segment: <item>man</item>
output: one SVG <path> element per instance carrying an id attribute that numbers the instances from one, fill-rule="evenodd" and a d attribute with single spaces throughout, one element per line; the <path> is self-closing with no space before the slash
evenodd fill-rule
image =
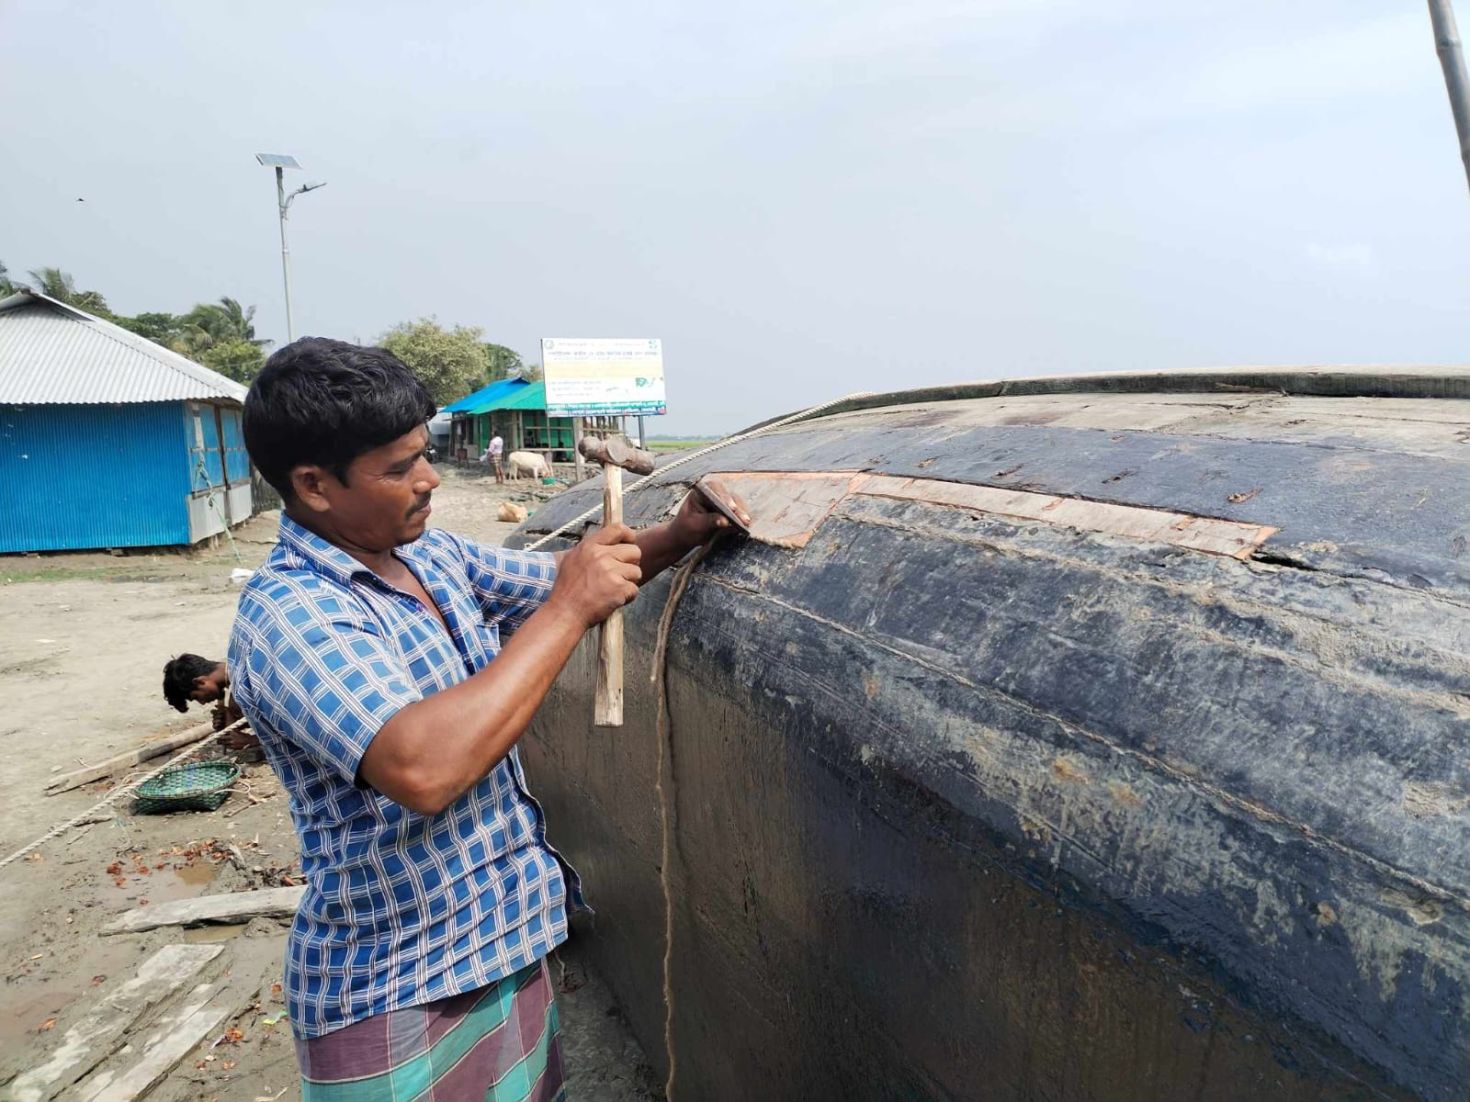
<path id="1" fill-rule="evenodd" d="M 242 712 L 230 693 L 231 679 L 225 662 L 207 659 L 195 654 L 185 653 L 170 660 L 164 667 L 163 689 L 166 701 L 179 712 L 187 712 L 189 702 L 214 705 L 211 718 L 214 730 L 219 731 L 242 718 Z M 232 732 L 223 737 L 222 745 L 233 751 L 252 749 L 256 744 L 256 738 L 246 729 Z"/>
<path id="2" fill-rule="evenodd" d="M 278 545 L 242 591 L 228 658 L 237 696 L 290 795 L 308 887 L 288 940 L 285 987 L 307 1102 L 369 1098 L 435 1098 L 556 1099 L 563 1095 L 557 1017 L 545 956 L 566 938 L 568 899 L 580 901 L 577 879 L 547 842 L 541 808 L 528 792 L 515 745 L 584 632 L 635 597 L 637 587 L 729 523 L 691 495 L 670 523 L 635 533 L 622 525 L 604 529 L 558 556 L 486 547 L 427 526 L 438 477 L 423 455 L 434 404 L 407 368 L 384 350 L 309 337 L 274 353 L 246 396 L 243 433 L 251 459 L 285 502 Z"/>
<path id="3" fill-rule="evenodd" d="M 190 701 L 202 704 L 223 701 L 230 686 L 230 679 L 226 663 L 207 659 L 195 654 L 184 653 L 168 661 L 164 668 L 163 690 L 167 702 L 179 712 L 187 712 Z"/>
<path id="4" fill-rule="evenodd" d="M 487 459 L 494 471 L 497 484 L 503 484 L 504 480 L 503 460 L 504 442 L 501 436 L 497 433 L 492 436 L 487 448 Z"/>

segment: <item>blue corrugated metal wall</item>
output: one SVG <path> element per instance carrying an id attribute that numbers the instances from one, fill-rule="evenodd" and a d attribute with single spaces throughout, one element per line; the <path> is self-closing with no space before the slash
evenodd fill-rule
<path id="1" fill-rule="evenodd" d="M 188 543 L 187 496 L 190 490 L 189 440 L 183 403 L 149 403 L 122 405 L 52 405 L 0 408 L 0 552 L 169 545 Z"/>
<path id="2" fill-rule="evenodd" d="M 238 484 L 250 481 L 250 463 L 243 439 L 241 410 L 225 407 L 221 412 L 224 431 L 228 476 L 233 483 Z"/>

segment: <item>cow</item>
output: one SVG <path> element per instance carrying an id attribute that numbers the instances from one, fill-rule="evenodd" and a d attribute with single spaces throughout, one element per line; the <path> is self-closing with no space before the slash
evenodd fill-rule
<path id="1" fill-rule="evenodd" d="M 534 478 L 548 477 L 551 472 L 545 457 L 537 453 L 524 451 L 513 451 L 507 457 L 507 473 L 511 479 L 517 480 L 523 476 Z"/>

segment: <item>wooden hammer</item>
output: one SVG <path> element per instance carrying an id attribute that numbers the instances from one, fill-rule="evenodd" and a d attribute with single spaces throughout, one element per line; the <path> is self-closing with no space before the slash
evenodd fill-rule
<path id="1" fill-rule="evenodd" d="M 653 453 L 635 448 L 626 437 L 619 435 L 601 439 L 586 435 L 579 441 L 578 449 L 585 459 L 602 464 L 604 477 L 604 526 L 623 523 L 622 490 L 622 473 L 624 469 L 643 475 L 652 474 L 655 465 Z M 599 668 L 596 689 L 594 719 L 597 726 L 618 727 L 623 725 L 624 672 L 624 626 L 622 609 L 616 609 L 599 627 Z"/>

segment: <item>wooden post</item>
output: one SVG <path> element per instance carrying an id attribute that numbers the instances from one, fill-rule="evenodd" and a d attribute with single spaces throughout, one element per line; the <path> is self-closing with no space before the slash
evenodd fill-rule
<path id="1" fill-rule="evenodd" d="M 575 468 L 575 481 L 580 483 L 586 476 L 584 459 L 580 449 L 580 443 L 583 436 L 583 419 L 576 416 L 573 420 L 573 452 Z"/>
<path id="2" fill-rule="evenodd" d="M 596 726 L 620 727 L 623 723 L 624 675 L 623 663 L 624 637 L 623 609 L 617 609 L 601 624 L 599 638 L 599 677 L 597 681 L 594 716 Z M 602 466 L 604 478 L 604 526 L 623 523 L 622 494 L 622 468 L 608 462 Z"/>

